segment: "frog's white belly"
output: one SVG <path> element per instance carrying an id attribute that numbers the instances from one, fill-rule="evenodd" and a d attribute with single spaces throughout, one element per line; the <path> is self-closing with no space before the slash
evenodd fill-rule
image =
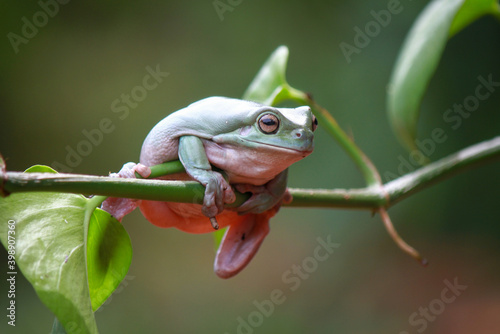
<path id="1" fill-rule="evenodd" d="M 228 144 L 218 144 L 208 140 L 203 140 L 204 145 L 207 157 L 211 164 L 224 171 L 228 175 L 230 184 L 243 183 L 255 185 L 262 185 L 273 179 L 292 164 L 309 154 L 311 152 L 303 152 L 272 146 L 263 145 L 258 149 Z"/>
<path id="2" fill-rule="evenodd" d="M 311 153 L 310 151 L 300 151 L 261 144 L 258 148 L 224 143 L 220 144 L 208 139 L 202 139 L 208 160 L 214 166 L 224 171 L 229 178 L 230 184 L 243 183 L 257 185 L 263 185 L 271 180 L 294 163 L 302 159 Z M 155 145 L 147 145 L 146 150 L 143 146 L 140 162 L 147 166 L 151 166 L 165 162 L 178 159 L 178 139 L 169 139 Z M 173 179 L 171 176 L 167 179 Z"/>

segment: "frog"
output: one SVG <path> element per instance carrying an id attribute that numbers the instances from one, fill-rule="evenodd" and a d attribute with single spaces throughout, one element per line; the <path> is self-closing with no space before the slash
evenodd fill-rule
<path id="1" fill-rule="evenodd" d="M 218 96 L 202 99 L 168 115 L 153 127 L 144 141 L 141 149 L 139 163 L 127 163 L 112 177 L 135 178 L 136 173 L 145 178 L 151 174 L 151 166 L 179 159 L 186 172 L 162 176 L 165 180 L 195 180 L 204 186 L 203 204 L 110 198 L 103 202 L 102 208 L 120 220 L 138 206 L 146 219 L 154 225 L 164 228 L 172 227 L 188 233 L 210 233 L 217 229 L 227 227 L 215 256 L 214 271 L 220 278 L 230 278 L 240 272 L 252 259 L 270 230 L 269 221 L 278 211 L 282 204 L 292 200 L 287 188 L 288 167 L 311 154 L 314 147 L 314 132 L 319 124 L 308 105 L 294 108 L 278 108 L 250 101 Z M 235 191 L 249 194 L 249 198 L 240 206 L 233 208 L 224 207 L 236 200 Z"/>

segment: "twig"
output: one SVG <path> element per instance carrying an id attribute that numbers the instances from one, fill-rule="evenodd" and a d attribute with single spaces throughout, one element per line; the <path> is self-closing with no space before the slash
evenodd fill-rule
<path id="1" fill-rule="evenodd" d="M 291 188 L 290 192 L 294 200 L 284 206 L 306 207 L 351 208 L 373 210 L 382 207 L 388 207 L 430 185 L 473 167 L 500 158 L 500 137 L 496 137 L 490 140 L 471 146 L 392 181 L 381 187 L 374 186 L 358 189 L 301 189 Z M 97 176 L 69 174 L 6 172 L 0 172 L 0 193 L 32 192 L 37 191 L 60 192 L 153 200 L 192 203 L 202 203 L 204 190 L 203 186 L 193 181 L 180 181 L 125 179 Z M 244 202 L 247 196 L 239 194 L 236 202 L 230 206 L 237 206 Z"/>

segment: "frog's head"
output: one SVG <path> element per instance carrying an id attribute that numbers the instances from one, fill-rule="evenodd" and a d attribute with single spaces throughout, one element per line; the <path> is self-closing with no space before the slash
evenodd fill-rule
<path id="1" fill-rule="evenodd" d="M 317 121 L 310 108 L 306 106 L 295 108 L 276 108 L 257 104 L 246 101 L 244 105 L 240 102 L 237 107 L 232 109 L 233 115 L 238 115 L 238 121 L 233 117 L 226 118 L 223 124 L 228 131 L 212 137 L 210 141 L 205 142 L 205 149 L 210 163 L 226 172 L 234 183 L 248 183 L 258 185 L 266 183 L 291 165 L 312 153 L 313 149 L 313 133 L 317 126 Z"/>
<path id="2" fill-rule="evenodd" d="M 221 97 L 210 97 L 194 103 L 170 115 L 162 122 L 168 122 L 171 126 L 162 126 L 169 129 L 167 136 L 173 133 L 177 136 L 191 135 L 210 140 L 216 143 L 230 145 L 242 149 L 247 148 L 259 151 L 288 151 L 293 155 L 299 154 L 303 157 L 311 153 L 313 149 L 313 133 L 317 126 L 317 120 L 307 105 L 295 108 L 277 108 L 260 104 L 255 102 Z"/>
<path id="3" fill-rule="evenodd" d="M 278 149 L 286 149 L 295 151 L 305 156 L 311 153 L 313 149 L 313 133 L 317 126 L 317 121 L 310 108 L 306 106 L 295 108 L 276 108 L 264 106 L 251 111 L 247 116 L 243 126 L 233 133 L 239 137 L 241 144 L 251 147 L 264 147 L 268 146 Z"/>

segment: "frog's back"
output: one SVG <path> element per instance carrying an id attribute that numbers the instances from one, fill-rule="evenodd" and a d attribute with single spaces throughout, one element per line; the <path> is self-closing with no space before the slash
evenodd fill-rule
<path id="1" fill-rule="evenodd" d="M 150 131 L 143 144 L 141 152 L 140 162 L 146 166 L 150 166 L 169 161 L 178 159 L 178 143 L 179 137 L 189 135 L 210 140 L 215 136 L 219 134 L 229 132 L 238 129 L 241 125 L 241 120 L 251 111 L 261 107 L 258 103 L 222 97 L 210 97 L 193 103 L 186 107 L 170 114 L 161 121 Z"/>

